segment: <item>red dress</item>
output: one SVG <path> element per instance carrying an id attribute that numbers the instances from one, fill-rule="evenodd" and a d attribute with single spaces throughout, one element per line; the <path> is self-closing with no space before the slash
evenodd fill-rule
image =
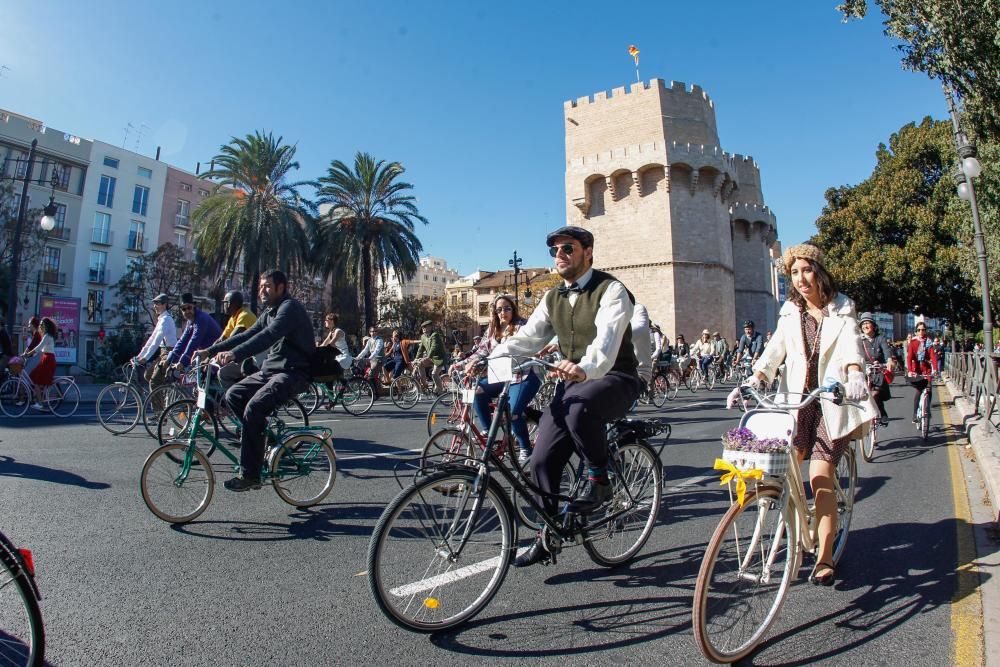
<path id="1" fill-rule="evenodd" d="M 37 386 L 47 386 L 53 384 L 54 377 L 56 369 L 56 361 L 55 354 L 51 352 L 42 352 L 39 364 L 31 371 L 30 376 L 33 383 Z M 48 342 L 51 346 L 53 343 L 51 336 L 45 335 L 40 343 L 39 341 L 39 347 L 48 337 Z"/>

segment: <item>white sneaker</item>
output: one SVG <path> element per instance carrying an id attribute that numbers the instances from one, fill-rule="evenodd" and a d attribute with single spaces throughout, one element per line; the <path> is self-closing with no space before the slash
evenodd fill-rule
<path id="1" fill-rule="evenodd" d="M 522 465 L 522 466 L 528 462 L 530 458 L 531 450 L 519 449 L 517 455 L 518 463 Z"/>
<path id="2" fill-rule="evenodd" d="M 45 410 L 45 409 L 41 404 L 37 403 L 33 403 L 30 407 L 33 409 L 38 410 Z"/>

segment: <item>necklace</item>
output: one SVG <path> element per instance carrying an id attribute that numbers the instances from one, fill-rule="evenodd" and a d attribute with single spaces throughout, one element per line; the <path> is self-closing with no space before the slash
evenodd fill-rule
<path id="1" fill-rule="evenodd" d="M 817 320 L 817 325 L 810 348 L 810 358 L 818 356 L 818 351 L 819 347 L 818 344 L 820 337 L 824 319 L 822 316 Z M 810 316 L 808 312 L 806 316 Z"/>

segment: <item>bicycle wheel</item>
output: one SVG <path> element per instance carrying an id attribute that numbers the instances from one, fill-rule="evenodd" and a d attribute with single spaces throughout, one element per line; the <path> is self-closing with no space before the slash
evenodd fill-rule
<path id="1" fill-rule="evenodd" d="M 530 404 L 538 410 L 543 411 L 551 403 L 558 385 L 556 380 L 549 379 L 543 382 L 535 396 L 532 400 Z"/>
<path id="2" fill-rule="evenodd" d="M 68 417 L 74 415 L 79 405 L 81 395 L 78 386 L 69 378 L 61 377 L 55 379 L 52 385 L 45 390 L 45 399 L 51 412 L 61 417 Z"/>
<path id="3" fill-rule="evenodd" d="M 401 375 L 393 381 L 390 387 L 390 397 L 394 404 L 401 409 L 407 410 L 413 407 L 418 401 L 420 397 L 420 391 L 415 380 L 411 376 L 405 375 Z"/>
<path id="4" fill-rule="evenodd" d="M 920 428 L 922 440 L 926 441 L 928 437 L 931 413 L 930 415 L 930 393 L 928 389 L 925 389 L 922 393 L 920 407 L 921 413 Z"/>
<path id="5" fill-rule="evenodd" d="M 838 516 L 837 529 L 834 536 L 833 553 L 833 565 L 837 564 L 843 554 L 846 544 L 852 519 L 857 480 L 857 467 L 853 444 L 845 450 L 837 466 L 835 492 Z"/>
<path id="6" fill-rule="evenodd" d="M 441 430 L 432 435 L 425 444 L 420 457 L 420 469 L 450 464 L 471 464 L 476 459 L 476 449 L 473 445 L 470 435 L 463 429 L 456 427 L 450 427 Z"/>
<path id="7" fill-rule="evenodd" d="M 653 379 L 652 385 L 651 398 L 653 405 L 657 408 L 662 408 L 666 403 L 669 386 L 667 377 L 663 374 L 657 374 Z"/>
<path id="8" fill-rule="evenodd" d="M 336 478 L 336 454 L 328 441 L 316 435 L 307 433 L 300 433 L 292 435 L 283 441 L 271 459 L 270 472 L 272 485 L 279 497 L 287 503 L 297 507 L 308 507 L 314 505 L 324 499 L 332 489 Z"/>
<path id="9" fill-rule="evenodd" d="M 44 637 L 44 627 L 38 602 L 29 573 L 25 570 L 23 558 L 17 549 L 0 532 L 0 664 L 9 665 L 39 666 L 43 664 L 45 642 Z"/>
<path id="10" fill-rule="evenodd" d="M 0 386 L 0 409 L 7 417 L 14 418 L 22 416 L 28 409 L 31 403 L 31 390 L 26 384 L 16 377 L 12 377 L 4 381 Z"/>
<path id="11" fill-rule="evenodd" d="M 102 389 L 97 398 L 96 405 L 96 410 L 99 421 L 104 428 L 114 434 L 119 435 L 131 431 L 138 423 L 141 418 L 143 401 L 139 394 L 134 387 L 124 383 L 114 383 Z"/>
<path id="12" fill-rule="evenodd" d="M 431 436 L 442 429 L 460 426 L 461 422 L 462 402 L 456 398 L 454 393 L 449 392 L 441 395 L 436 398 L 428 411 L 426 422 L 427 434 Z"/>
<path id="13" fill-rule="evenodd" d="M 375 399 L 375 395 L 373 387 L 369 381 L 363 378 L 353 378 L 346 381 L 346 385 L 340 398 L 341 403 L 346 411 L 351 415 L 358 416 L 365 414 L 372 408 Z"/>
<path id="14" fill-rule="evenodd" d="M 181 443 L 169 443 L 158 448 L 149 455 L 142 469 L 140 483 L 143 500 L 150 511 L 160 519 L 170 523 L 186 523 L 198 517 L 209 506 L 214 490 L 214 473 L 206 456 L 197 448 L 193 449 L 191 463 L 185 473 L 183 463 L 189 445 Z"/>
<path id="15" fill-rule="evenodd" d="M 877 434 L 879 419 L 877 418 L 872 421 L 869 432 L 861 442 L 861 448 L 863 459 L 867 462 L 872 462 L 874 452 L 876 448 Z"/>
<path id="16" fill-rule="evenodd" d="M 696 393 L 701 388 L 703 380 L 703 376 L 700 369 L 696 369 L 687 377 L 687 385 L 692 393 Z"/>
<path id="17" fill-rule="evenodd" d="M 799 550 L 794 519 L 787 516 L 787 505 L 781 502 L 781 491 L 775 487 L 758 487 L 757 491 L 749 490 L 743 506 L 734 503 L 725 514 L 711 537 L 696 580 L 692 621 L 696 642 L 705 657 L 716 663 L 731 663 L 743 658 L 754 650 L 777 615 L 799 562 Z"/>
<path id="18" fill-rule="evenodd" d="M 583 547 L 594 562 L 607 567 L 621 565 L 635 556 L 648 539 L 655 525 L 662 498 L 662 466 L 655 452 L 646 444 L 638 442 L 619 446 L 608 466 L 609 477 L 614 493 L 611 502 L 590 515 L 587 524 L 591 527 L 584 531 Z"/>
<path id="19" fill-rule="evenodd" d="M 675 399 L 679 390 L 681 383 L 681 378 L 678 372 L 672 370 L 667 373 L 666 377 L 668 381 L 668 386 L 666 396 L 667 400 L 671 401 Z"/>
<path id="20" fill-rule="evenodd" d="M 309 426 L 309 414 L 301 402 L 296 398 L 291 398 L 282 406 L 276 411 L 279 417 L 282 413 L 290 419 L 303 422 L 302 426 Z"/>
<path id="21" fill-rule="evenodd" d="M 710 367 L 707 371 L 705 377 L 705 384 L 706 388 L 713 391 L 716 384 L 717 376 L 716 372 L 714 368 Z"/>
<path id="22" fill-rule="evenodd" d="M 510 497 L 518 518 L 525 527 L 532 530 L 541 525 L 542 521 L 537 510 L 532 506 L 516 488 L 511 488 Z M 579 483 L 581 485 L 586 476 L 578 475 L 578 460 L 575 456 L 564 465 L 558 493 L 563 496 L 573 496 Z M 513 465 L 520 470 L 525 479 L 534 483 L 533 474 L 530 468 L 526 467 L 522 468 L 513 458 Z M 530 493 L 530 488 L 524 490 Z"/>
<path id="23" fill-rule="evenodd" d="M 489 602 L 503 583 L 514 551 L 514 526 L 508 501 L 500 485 L 492 478 L 485 484 L 476 484 L 477 474 L 471 471 L 451 470 L 431 475 L 402 490 L 387 506 L 375 527 L 369 544 L 367 566 L 370 589 L 381 611 L 393 622 L 403 628 L 425 632 L 438 631 L 456 627 L 479 613 Z"/>
<path id="24" fill-rule="evenodd" d="M 206 410 L 198 410 L 195 399 L 182 399 L 173 403 L 163 410 L 157 425 L 156 436 L 161 446 L 169 444 L 180 444 L 186 447 L 193 439 L 196 443 L 198 449 L 208 458 L 215 451 L 219 438 L 218 420 Z M 197 429 L 192 433 L 194 416 L 200 412 Z M 174 462 L 179 464 L 183 458 L 178 458 Z M 167 456 L 173 456 L 174 452 L 168 452 Z"/>
<path id="25" fill-rule="evenodd" d="M 157 386 L 145 399 L 142 412 L 142 422 L 148 434 L 152 437 L 157 438 L 157 428 L 160 417 L 167 406 L 185 398 L 190 398 L 189 394 L 178 385 L 170 385 Z"/>
<path id="26" fill-rule="evenodd" d="M 296 397 L 308 415 L 312 415 L 319 406 L 321 398 L 321 390 L 313 382 L 310 386 Z"/>

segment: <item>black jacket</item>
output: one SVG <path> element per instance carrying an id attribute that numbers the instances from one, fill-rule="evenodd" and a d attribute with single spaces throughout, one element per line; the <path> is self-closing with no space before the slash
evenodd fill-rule
<path id="1" fill-rule="evenodd" d="M 268 349 L 268 354 L 261 369 L 269 372 L 292 371 L 308 372 L 310 360 L 315 351 L 315 343 L 311 320 L 302 304 L 287 296 L 275 307 L 267 308 L 249 329 L 214 344 L 207 349 L 208 354 L 231 350 L 237 363 Z"/>

